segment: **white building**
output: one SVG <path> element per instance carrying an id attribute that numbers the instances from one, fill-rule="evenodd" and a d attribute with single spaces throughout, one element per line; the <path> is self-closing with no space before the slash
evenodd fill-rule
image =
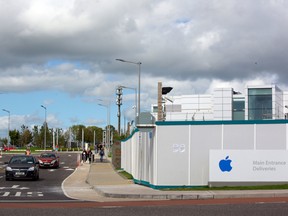
<path id="1" fill-rule="evenodd" d="M 157 121 L 153 124 L 139 126 L 128 139 L 121 141 L 121 167 L 126 171 L 132 174 L 136 183 L 140 183 L 154 188 L 177 187 L 188 187 L 214 185 L 237 185 L 274 184 L 288 184 L 288 121 L 286 117 L 288 93 L 281 91 L 275 84 L 265 86 L 247 86 L 243 95 L 235 92 L 230 88 L 215 89 L 211 95 L 172 96 L 173 103 L 166 100 L 166 121 Z"/>
<path id="2" fill-rule="evenodd" d="M 165 113 L 166 121 L 216 120 L 248 120 L 271 119 L 285 119 L 285 115 L 288 111 L 288 93 L 283 91 L 275 85 L 266 85 L 264 86 L 246 86 L 244 93 L 236 92 L 231 88 L 218 88 L 213 91 L 211 95 L 207 94 L 174 96 L 169 97 L 169 101 L 164 98 Z M 157 120 L 157 105 L 152 105 L 151 113 Z"/>

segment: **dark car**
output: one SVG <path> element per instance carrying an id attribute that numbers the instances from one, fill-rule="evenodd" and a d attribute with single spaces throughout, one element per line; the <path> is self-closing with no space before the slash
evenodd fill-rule
<path id="1" fill-rule="evenodd" d="M 27 156 L 28 155 L 14 155 L 16 156 L 12 156 L 9 162 L 5 162 L 7 165 L 5 170 L 6 180 L 21 179 L 29 179 L 38 180 L 39 178 L 39 163 L 36 157 L 35 157 L 31 155 Z"/>
<path id="2" fill-rule="evenodd" d="M 39 156 L 38 161 L 39 159 L 39 166 L 42 168 L 46 168 L 44 167 L 51 168 L 58 168 L 60 163 L 59 158 L 60 157 L 55 154 L 56 153 L 50 152 L 45 152 L 47 153 L 43 153 Z"/>

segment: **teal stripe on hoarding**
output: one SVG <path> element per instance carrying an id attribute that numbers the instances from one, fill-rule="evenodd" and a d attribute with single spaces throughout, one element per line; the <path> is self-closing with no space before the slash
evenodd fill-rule
<path id="1" fill-rule="evenodd" d="M 276 120 L 236 120 L 218 121 L 219 120 L 211 121 L 157 121 L 154 123 L 158 126 L 163 126 L 188 125 L 225 125 L 250 124 L 287 124 L 288 122 L 288 120 L 284 119 L 280 119 Z"/>
<path id="2" fill-rule="evenodd" d="M 153 189 L 181 189 L 179 188 L 184 189 L 190 189 L 203 188 L 207 188 L 208 186 L 209 185 L 203 186 L 190 186 L 184 185 L 178 186 L 174 186 L 170 185 L 172 186 L 164 185 L 166 186 L 160 185 L 153 185 L 146 181 L 141 180 L 133 179 L 134 183 L 137 184 L 152 188 Z"/>
<path id="3" fill-rule="evenodd" d="M 139 130 L 137 127 L 128 137 L 122 140 L 121 141 L 121 142 L 125 142 L 129 140 L 131 138 L 132 138 L 135 133 L 139 131 Z"/>

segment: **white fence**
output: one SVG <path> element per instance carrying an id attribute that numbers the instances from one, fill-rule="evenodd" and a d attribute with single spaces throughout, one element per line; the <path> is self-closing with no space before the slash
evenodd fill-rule
<path id="1" fill-rule="evenodd" d="M 288 141 L 287 137 L 288 125 L 288 120 L 262 120 L 260 121 L 198 121 L 168 122 L 156 122 L 155 127 L 149 132 L 141 132 L 141 128 L 133 133 L 131 137 L 121 143 L 121 167 L 126 171 L 132 174 L 136 182 L 153 187 L 196 186 L 204 186 L 208 185 L 210 181 L 209 176 L 209 166 L 210 150 L 235 150 L 233 151 L 251 150 L 255 151 L 260 150 L 281 150 L 286 152 L 288 149 Z"/>

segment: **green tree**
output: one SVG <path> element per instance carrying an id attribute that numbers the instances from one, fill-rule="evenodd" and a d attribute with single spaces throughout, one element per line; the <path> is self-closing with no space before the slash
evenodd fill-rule
<path id="1" fill-rule="evenodd" d="M 33 142 L 34 145 L 40 147 L 42 142 L 41 137 L 40 131 L 38 126 L 34 126 L 32 130 Z"/>
<path id="2" fill-rule="evenodd" d="M 29 130 L 28 126 L 23 125 L 21 126 L 20 139 L 20 143 L 21 147 L 23 147 L 32 142 L 33 138 L 32 132 Z"/>
<path id="3" fill-rule="evenodd" d="M 16 146 L 20 144 L 20 132 L 18 130 L 14 129 L 15 130 L 10 130 L 9 133 L 10 138 L 10 142 L 12 145 L 16 145 Z M 6 143 L 7 145 L 7 142 Z"/>
<path id="4" fill-rule="evenodd" d="M 103 132 L 102 128 L 101 128 L 94 126 L 90 126 L 85 129 L 85 142 L 86 142 L 90 143 L 94 145 L 94 131 L 95 133 L 95 142 L 98 143 L 102 142 L 102 130 Z"/>

